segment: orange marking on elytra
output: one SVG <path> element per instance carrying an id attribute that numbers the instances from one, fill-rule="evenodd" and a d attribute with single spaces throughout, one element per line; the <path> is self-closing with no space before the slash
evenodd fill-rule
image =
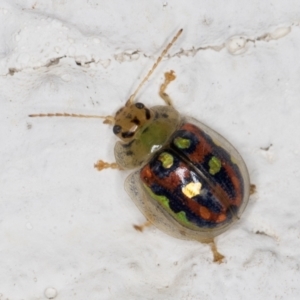
<path id="1" fill-rule="evenodd" d="M 211 215 L 210 211 L 204 206 L 200 206 L 199 211 L 200 216 L 204 219 L 206 220 L 210 219 Z"/>
<path id="2" fill-rule="evenodd" d="M 220 214 L 216 220 L 217 224 L 218 223 L 225 221 L 226 217 L 226 215 L 224 214 Z"/>

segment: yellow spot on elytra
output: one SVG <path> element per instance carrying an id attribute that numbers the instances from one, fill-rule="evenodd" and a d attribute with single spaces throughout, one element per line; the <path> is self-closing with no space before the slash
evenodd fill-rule
<path id="1" fill-rule="evenodd" d="M 166 152 L 162 152 L 164 153 L 161 153 L 158 159 L 159 160 L 161 161 L 164 168 L 170 168 L 173 164 L 174 159 L 172 155 Z"/>
<path id="2" fill-rule="evenodd" d="M 183 194 L 189 198 L 191 198 L 200 194 L 200 192 L 202 185 L 200 182 L 190 182 L 190 183 L 183 187 L 182 190 Z"/>
<path id="3" fill-rule="evenodd" d="M 237 164 L 237 161 L 235 157 L 231 156 L 230 158 L 232 163 L 235 164 Z"/>

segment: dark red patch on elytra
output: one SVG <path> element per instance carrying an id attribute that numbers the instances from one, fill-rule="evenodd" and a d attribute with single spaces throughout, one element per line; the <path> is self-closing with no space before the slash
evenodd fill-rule
<path id="1" fill-rule="evenodd" d="M 192 169 L 184 162 L 180 161 L 177 167 L 172 170 L 167 176 L 162 176 L 155 171 L 150 166 L 152 162 L 141 168 L 140 177 L 143 183 L 148 187 L 156 194 L 162 196 L 166 196 L 170 201 L 170 208 L 176 213 L 183 211 L 190 217 L 189 219 L 200 220 L 205 223 L 215 224 L 224 221 L 226 218 L 226 208 L 220 205 L 220 209 L 218 212 L 214 212 L 197 201 L 197 197 L 193 198 L 187 197 L 182 191 L 182 187 L 186 185 L 187 183 L 192 181 L 196 176 L 191 174 Z M 191 222 L 195 225 L 197 225 L 197 222 Z M 155 161 L 160 165 L 160 161 Z M 158 186 L 160 191 L 156 191 Z"/>
<path id="2" fill-rule="evenodd" d="M 143 183 L 155 194 L 161 196 L 165 196 L 169 201 L 170 208 L 176 213 L 183 211 L 190 222 L 199 227 L 214 227 L 221 223 L 227 222 L 236 215 L 243 198 L 243 179 L 240 171 L 237 166 L 231 160 L 230 156 L 225 149 L 216 145 L 208 135 L 193 124 L 186 123 L 173 134 L 170 145 L 162 150 L 146 165 L 140 170 L 140 177 Z M 182 188 L 191 182 L 200 182 L 202 185 L 200 194 L 190 198 L 183 192 Z M 173 156 L 174 162 L 172 166 L 168 168 L 164 168 L 161 161 L 158 158 L 161 152 L 167 152 Z M 221 161 L 221 167 L 220 171 L 213 175 L 209 173 L 209 161 L 213 156 L 217 158 Z M 176 137 L 188 138 L 191 142 L 190 146 L 185 149 L 180 149 L 172 142 Z"/>

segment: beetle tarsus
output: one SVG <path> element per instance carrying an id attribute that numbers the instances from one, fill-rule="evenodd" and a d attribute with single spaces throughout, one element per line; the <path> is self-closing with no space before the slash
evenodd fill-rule
<path id="1" fill-rule="evenodd" d="M 255 192 L 256 194 L 256 185 L 254 184 L 250 184 L 250 195 L 254 194 Z"/>
<path id="2" fill-rule="evenodd" d="M 146 221 L 146 222 L 140 225 L 135 225 L 135 224 L 133 225 L 134 229 L 136 229 L 138 231 L 143 232 L 143 230 L 147 227 L 151 226 L 153 224 L 149 221 Z"/>
<path id="3" fill-rule="evenodd" d="M 175 73 L 172 69 L 170 72 L 167 72 L 163 75 L 165 75 L 165 79 L 164 83 L 161 84 L 159 92 L 160 97 L 164 100 L 167 105 L 172 106 L 172 101 L 170 97 L 165 91 L 167 87 L 170 83 L 172 81 L 176 79 Z"/>
<path id="4" fill-rule="evenodd" d="M 222 254 L 218 252 L 215 242 L 214 241 L 210 243 L 210 246 L 213 253 L 213 262 L 220 263 L 218 264 L 223 263 L 223 259 L 226 258 Z"/>
<path id="5" fill-rule="evenodd" d="M 104 160 L 98 160 L 100 161 L 96 161 L 98 162 L 94 164 L 94 167 L 99 171 L 101 171 L 108 168 L 115 169 L 117 169 L 122 170 L 118 164 L 116 163 L 109 163 L 102 161 Z"/>

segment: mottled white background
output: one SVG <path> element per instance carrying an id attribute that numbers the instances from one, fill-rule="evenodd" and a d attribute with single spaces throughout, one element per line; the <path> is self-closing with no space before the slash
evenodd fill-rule
<path id="1" fill-rule="evenodd" d="M 67 300 L 98 299 L 195 300 L 210 299 L 300 299 L 300 198 L 300 133 L 300 8 L 298 0 L 159 1 L 47 0 L 0 0 L 0 7 L 0 213 L 0 300 L 59 299 Z M 153 228 L 141 233 L 134 230 L 132 224 L 142 223 L 144 218 L 124 191 L 123 184 L 127 174 L 111 170 L 97 172 L 92 166 L 99 158 L 114 161 L 113 147 L 116 140 L 108 127 L 98 120 L 51 118 L 30 119 L 27 114 L 45 112 L 67 112 L 112 115 L 126 100 L 167 42 L 181 26 L 185 31 L 139 95 L 139 100 L 150 106 L 162 103 L 157 92 L 165 71 L 173 69 L 178 77 L 168 90 L 180 112 L 193 116 L 215 129 L 233 143 L 247 162 L 252 182 L 257 185 L 257 192 L 251 199 L 242 219 L 228 231 L 216 239 L 217 246 L 226 258 L 223 264 L 215 264 L 208 246 L 192 241 L 177 240 Z"/>

